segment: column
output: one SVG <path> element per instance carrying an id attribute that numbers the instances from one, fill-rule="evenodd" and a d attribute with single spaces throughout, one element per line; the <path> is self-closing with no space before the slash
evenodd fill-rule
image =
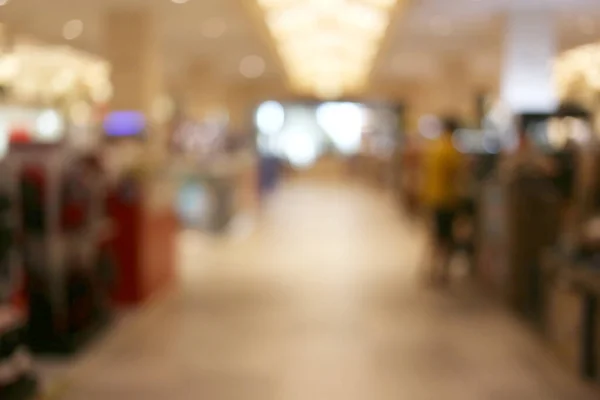
<path id="1" fill-rule="evenodd" d="M 503 70 L 501 80 L 501 100 L 515 113 L 542 113 L 554 111 L 557 105 L 557 99 L 552 77 L 552 62 L 557 52 L 557 32 L 554 15 L 548 11 L 533 9 L 524 9 L 511 12 L 508 16 L 505 30 L 504 57 Z"/>
<path id="2" fill-rule="evenodd" d="M 215 71 L 214 67 L 206 60 L 196 60 L 189 66 L 186 77 L 186 83 L 185 94 L 188 112 L 198 120 L 203 120 L 217 116 L 226 113 L 226 86 L 222 79 Z"/>
<path id="3" fill-rule="evenodd" d="M 115 258 L 120 265 L 116 297 L 117 301 L 127 305 L 138 304 L 166 287 L 175 277 L 175 236 L 178 228 L 173 208 L 177 182 L 167 174 L 162 173 L 168 161 L 167 141 L 168 135 L 164 119 L 155 110 L 163 101 L 166 88 L 163 67 L 163 56 L 159 30 L 153 15 L 145 10 L 135 11 L 123 9 L 114 9 L 105 14 L 104 33 L 105 57 L 112 67 L 113 97 L 109 105 L 111 111 L 134 111 L 143 113 L 146 119 L 146 141 L 115 141 L 106 151 L 108 167 L 116 169 L 118 179 L 122 173 L 134 172 L 135 180 L 127 182 L 137 194 L 134 198 L 124 199 L 119 191 L 115 192 L 111 206 L 112 212 L 119 217 L 114 219 L 116 231 L 127 233 L 116 237 Z M 143 173 L 136 174 L 141 169 Z"/>
<path id="4" fill-rule="evenodd" d="M 153 111 L 163 95 L 164 81 L 160 38 L 158 29 L 152 14 L 145 11 L 112 10 L 105 16 L 104 33 L 104 54 L 112 68 L 111 77 L 113 88 L 113 97 L 109 105 L 111 111 L 138 111 L 145 115 L 149 127 L 145 158 L 151 163 L 163 157 L 166 149 L 167 134 L 165 128 L 160 121 L 156 120 Z"/>
<path id="5" fill-rule="evenodd" d="M 443 64 L 444 65 L 445 87 L 444 93 L 446 100 L 444 107 L 445 112 L 448 116 L 457 118 L 461 123 L 471 124 L 474 119 L 475 93 L 473 89 L 474 82 L 471 76 L 471 70 L 467 55 L 453 54 L 445 57 Z"/>
<path id="6" fill-rule="evenodd" d="M 254 109 L 257 104 L 255 89 L 248 83 L 243 82 L 231 85 L 227 88 L 226 103 L 230 119 L 230 127 L 235 134 L 253 134 L 252 129 L 253 113 Z"/>
<path id="7" fill-rule="evenodd" d="M 157 97 L 161 95 L 163 73 L 158 30 L 150 13 L 126 11 L 112 11 L 107 16 L 105 26 L 105 54 L 112 67 L 112 80 L 114 88 L 114 96 L 110 105 L 112 110 L 133 110 L 142 112 L 150 116 L 153 104 Z"/>

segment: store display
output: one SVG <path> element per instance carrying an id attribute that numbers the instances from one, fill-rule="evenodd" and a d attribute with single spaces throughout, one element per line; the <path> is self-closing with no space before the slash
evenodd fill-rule
<path id="1" fill-rule="evenodd" d="M 0 304 L 0 398 L 3 400 L 25 400 L 34 399 L 38 390 L 38 385 L 32 367 L 32 359 L 25 346 L 24 337 L 25 322 L 23 317 L 12 307 L 5 304 Z"/>
<path id="2" fill-rule="evenodd" d="M 32 398 L 37 391 L 37 384 L 33 370 L 31 358 L 25 342 L 26 336 L 27 313 L 20 300 L 22 268 L 17 252 L 15 239 L 16 231 L 14 221 L 15 204 L 11 201 L 7 188 L 3 187 L 0 197 L 0 398 L 4 400 L 23 400 Z M 3 167 L 3 173 L 8 172 Z"/>
<path id="3" fill-rule="evenodd" d="M 124 139 L 111 142 L 105 149 L 105 157 L 111 170 L 107 196 L 107 212 L 113 224 L 114 233 L 109 242 L 113 250 L 117 267 L 115 271 L 114 280 L 115 284 L 111 291 L 111 296 L 118 304 L 127 306 L 139 304 L 163 289 L 173 281 L 175 274 L 175 234 L 177 227 L 177 220 L 174 206 L 176 202 L 173 177 L 165 172 L 162 164 L 152 165 L 147 160 L 143 142 Z"/>
<path id="4" fill-rule="evenodd" d="M 566 72 L 572 65 L 561 60 L 558 67 L 560 91 L 564 102 L 555 113 L 510 115 L 505 108 L 497 105 L 486 118 L 487 128 L 501 137 L 516 137 L 516 132 L 526 132 L 537 157 L 525 157 L 498 175 L 498 167 L 493 167 L 484 181 L 484 188 L 495 185 L 500 196 L 482 196 L 480 200 L 482 229 L 481 234 L 479 271 L 489 281 L 490 273 L 504 271 L 504 291 L 502 295 L 512 307 L 542 331 L 565 364 L 582 376 L 598 381 L 598 349 L 600 345 L 600 314 L 598 304 L 600 276 L 597 271 L 598 237 L 596 219 L 598 212 L 598 169 L 600 159 L 590 113 L 580 106 L 588 108 L 591 103 L 584 100 L 590 96 L 577 96 L 569 85 L 576 81 L 581 82 L 577 76 L 584 71 L 571 71 L 571 81 Z M 504 198 L 504 216 L 499 219 L 490 218 L 487 210 L 494 208 L 495 198 Z M 504 139 L 501 146 L 508 150 L 516 148 Z M 495 235 L 491 227 L 502 227 L 502 236 Z M 494 256 L 490 249 L 501 246 Z"/>
<path id="5" fill-rule="evenodd" d="M 14 199 L 20 199 L 19 212 L 19 228 L 22 233 L 21 249 L 27 280 L 27 298 L 28 320 L 26 337 L 31 348 L 39 352 L 74 352 L 105 323 L 110 315 L 107 286 L 104 281 L 106 253 L 111 250 L 106 246 L 109 233 L 107 221 L 103 208 L 102 172 L 93 166 L 88 157 L 70 153 L 62 147 L 41 147 L 32 145 L 13 149 L 6 160 L 11 172 L 8 178 L 12 180 Z"/>
<path id="6" fill-rule="evenodd" d="M 174 209 L 173 189 L 161 186 L 162 181 L 161 177 L 143 178 L 125 174 L 109 191 L 108 206 L 109 215 L 114 222 L 115 233 L 110 242 L 118 267 L 115 272 L 115 285 L 112 291 L 113 299 L 123 305 L 133 305 L 141 303 L 163 289 L 172 282 L 175 274 L 174 256 L 175 252 L 175 233 L 178 225 Z"/>

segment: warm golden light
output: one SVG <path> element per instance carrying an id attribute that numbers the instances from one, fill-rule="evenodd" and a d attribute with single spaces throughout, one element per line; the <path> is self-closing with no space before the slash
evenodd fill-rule
<path id="1" fill-rule="evenodd" d="M 112 94 L 112 85 L 110 79 L 110 66 L 104 61 L 92 55 L 67 47 L 40 44 L 16 43 L 10 52 L 0 54 L 0 85 L 11 87 L 20 102 L 34 102 L 42 100 L 51 102 L 63 100 L 67 97 L 88 98 L 96 102 L 106 102 Z"/>
<path id="2" fill-rule="evenodd" d="M 600 44 L 588 44 L 568 51 L 564 53 L 555 61 L 554 68 L 555 81 L 559 95 L 562 100 L 575 100 L 583 103 L 586 105 L 591 105 L 595 104 L 598 90 L 600 90 Z"/>
<path id="3" fill-rule="evenodd" d="M 264 13 L 268 26 L 292 84 L 297 90 L 328 98 L 336 97 L 359 89 L 365 84 L 391 17 L 391 13 L 398 0 L 256 0 Z"/>

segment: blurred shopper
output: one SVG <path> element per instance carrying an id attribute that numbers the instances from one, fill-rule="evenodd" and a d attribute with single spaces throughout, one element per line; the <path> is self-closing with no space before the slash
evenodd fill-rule
<path id="1" fill-rule="evenodd" d="M 425 204 L 432 216 L 431 241 L 431 276 L 434 281 L 445 282 L 449 276 L 449 265 L 454 246 L 453 233 L 455 219 L 461 204 L 461 196 L 463 192 L 461 185 L 462 180 L 463 158 L 453 145 L 452 136 L 459 125 L 452 119 L 446 119 L 443 124 L 443 131 L 440 137 L 434 141 L 426 151 L 424 162 L 424 175 L 423 198 Z"/>
<path id="2" fill-rule="evenodd" d="M 530 135 L 526 127 L 521 126 L 518 131 L 517 135 L 518 143 L 514 152 L 503 154 L 501 161 L 501 172 L 509 177 L 521 173 L 530 173 L 546 175 L 552 175 L 554 164 L 550 158 L 540 150 L 532 140 Z"/>

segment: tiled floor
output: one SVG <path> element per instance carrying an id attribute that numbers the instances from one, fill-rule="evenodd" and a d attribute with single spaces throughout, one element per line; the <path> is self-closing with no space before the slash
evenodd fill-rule
<path id="1" fill-rule="evenodd" d="M 91 352 L 76 363 L 64 400 L 238 400 L 436 400 L 440 399 L 481 400 L 581 400 L 597 398 L 561 368 L 529 331 L 507 314 L 475 296 L 465 285 L 441 293 L 418 286 L 417 273 L 424 242 L 423 229 L 404 219 L 385 196 L 361 187 L 331 183 L 299 182 L 287 185 L 272 198 L 251 235 L 240 234 L 213 240 L 188 231 L 181 236 L 182 288 L 120 322 L 109 336 Z"/>

